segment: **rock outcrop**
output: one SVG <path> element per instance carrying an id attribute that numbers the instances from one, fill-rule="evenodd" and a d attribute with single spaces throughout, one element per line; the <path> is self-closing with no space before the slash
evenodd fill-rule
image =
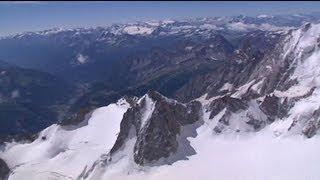
<path id="1" fill-rule="evenodd" d="M 167 158 L 172 154 L 177 152 L 179 144 L 178 137 L 181 133 L 182 129 L 185 125 L 192 124 L 200 120 L 201 114 L 201 102 L 193 101 L 187 104 L 181 104 L 176 101 L 169 99 L 154 91 L 150 91 L 130 108 L 127 111 L 124 115 L 121 124 L 119 136 L 110 152 L 111 156 L 121 149 L 130 136 L 135 136 L 136 140 L 133 151 L 134 151 L 134 161 L 138 164 L 142 165 L 156 161 L 162 158 Z"/>
<path id="2" fill-rule="evenodd" d="M 0 180 L 6 180 L 8 178 L 10 171 L 10 170 L 6 163 L 1 158 L 0 160 Z"/>

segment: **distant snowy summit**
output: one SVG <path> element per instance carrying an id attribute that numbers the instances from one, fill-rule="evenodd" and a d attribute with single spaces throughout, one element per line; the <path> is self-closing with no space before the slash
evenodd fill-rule
<path id="1" fill-rule="evenodd" d="M 286 30 L 293 27 L 297 27 L 303 24 L 303 22 L 319 22 L 319 14 L 315 13 L 309 14 L 289 15 L 276 15 L 274 16 L 262 14 L 255 17 L 245 16 L 223 17 L 203 18 L 199 18 L 183 20 L 167 20 L 139 22 L 124 24 L 115 24 L 107 27 L 87 28 L 75 28 L 73 29 L 55 28 L 43 31 L 21 33 L 4 37 L 0 39 L 15 38 L 22 38 L 30 36 L 47 36 L 64 33 L 72 33 L 68 36 L 78 36 L 82 34 L 98 33 L 102 34 L 106 34 L 110 33 L 114 35 L 122 35 L 126 34 L 131 35 L 139 35 L 143 36 L 154 35 L 166 35 L 184 33 L 195 33 L 201 31 L 223 30 L 238 31 L 260 30 L 273 31 Z M 104 37 L 98 36 L 99 39 Z"/>

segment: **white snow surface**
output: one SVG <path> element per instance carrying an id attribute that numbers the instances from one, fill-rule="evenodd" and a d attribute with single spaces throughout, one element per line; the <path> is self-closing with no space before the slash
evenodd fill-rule
<path id="1" fill-rule="evenodd" d="M 261 92 L 261 89 L 263 85 L 264 80 L 265 79 L 261 80 L 257 83 L 252 86 L 251 89 L 256 92 L 259 93 Z"/>
<path id="2" fill-rule="evenodd" d="M 234 98 L 239 98 L 243 95 L 248 92 L 249 88 L 254 84 L 255 80 L 253 80 L 249 82 L 248 83 L 241 86 L 242 87 L 237 88 L 237 91 L 233 94 L 230 96 Z"/>
<path id="3" fill-rule="evenodd" d="M 258 29 L 266 31 L 282 31 L 287 30 L 293 28 L 291 27 L 286 27 L 288 26 L 282 27 L 275 26 L 267 23 L 260 24 L 262 25 L 251 24 L 240 22 L 234 22 L 232 23 L 227 24 L 227 28 L 236 31 L 241 31 L 246 32 L 252 30 L 256 30 Z"/>
<path id="4" fill-rule="evenodd" d="M 197 136 L 194 138 L 188 138 L 192 147 L 196 150 L 196 154 L 188 157 L 188 160 L 181 160 L 176 162 L 171 165 L 166 165 L 150 167 L 146 166 L 142 167 L 134 163 L 132 150 L 135 138 L 130 139 L 123 150 L 118 153 L 116 163 L 109 164 L 106 166 L 99 166 L 93 170 L 87 179 L 94 180 L 106 179 L 119 180 L 159 180 L 166 179 L 171 180 L 182 179 L 189 180 L 208 179 L 231 180 L 281 180 L 285 179 L 296 180 L 306 179 L 311 180 L 316 180 L 320 178 L 320 173 L 317 168 L 320 157 L 318 152 L 320 149 L 320 137 L 317 135 L 311 139 L 307 139 L 300 135 L 296 135 L 276 134 L 281 130 L 286 131 L 290 124 L 282 121 L 276 121 L 259 132 L 230 133 L 219 135 L 213 135 L 213 128 L 217 125 L 217 121 L 222 117 L 226 109 L 224 109 L 212 119 L 209 119 L 209 113 L 204 113 L 203 119 L 205 123 L 197 129 Z M 241 124 L 237 124 L 236 121 L 230 122 L 234 129 L 241 125 L 246 121 L 245 114 L 249 113 L 254 117 L 258 119 L 266 119 L 266 117 L 261 111 L 255 101 L 251 101 L 248 111 L 233 114 L 233 119 L 240 119 Z M 204 99 L 202 102 L 204 106 L 208 105 Z"/>
<path id="5" fill-rule="evenodd" d="M 146 35 L 151 34 L 154 30 L 154 28 L 151 28 L 143 26 L 139 26 L 131 25 L 133 26 L 128 26 L 124 27 L 123 32 L 124 32 L 131 35 Z"/>
<path id="6" fill-rule="evenodd" d="M 248 24 L 241 22 L 235 22 L 227 24 L 228 28 L 232 30 L 239 31 L 247 31 L 251 29 L 256 29 L 256 25 L 252 24 Z"/>
<path id="7" fill-rule="evenodd" d="M 301 96 L 307 94 L 313 86 L 318 89 L 320 86 L 320 68 L 319 70 L 320 62 L 319 60 L 320 56 L 320 51 L 319 46 L 317 42 L 320 36 L 320 24 L 311 24 L 310 28 L 306 30 L 302 28 L 292 32 L 292 34 L 288 37 L 284 46 L 284 51 L 283 58 L 286 58 L 290 55 L 294 57 L 292 62 L 290 66 L 295 67 L 293 75 L 290 78 L 293 80 L 297 80 L 298 82 L 297 84 L 291 87 L 287 91 L 281 92 L 274 92 L 280 97 L 292 97 Z"/>
<path id="8" fill-rule="evenodd" d="M 185 50 L 192 50 L 194 48 L 191 46 L 187 46 L 186 45 Z"/>
<path id="9" fill-rule="evenodd" d="M 262 14 L 257 16 L 259 18 L 267 18 L 272 16 L 270 16 L 265 14 Z"/>
<path id="10" fill-rule="evenodd" d="M 84 64 L 88 62 L 88 56 L 85 56 L 79 53 L 77 56 L 77 62 L 81 64 Z"/>
<path id="11" fill-rule="evenodd" d="M 140 129 L 141 129 L 145 126 L 147 122 L 150 118 L 154 110 L 155 106 L 155 102 L 153 102 L 153 100 L 147 95 L 145 95 L 146 104 L 145 107 L 143 114 L 142 113 L 141 124 Z"/>
<path id="12" fill-rule="evenodd" d="M 201 24 L 199 28 L 204 30 L 208 29 L 209 30 L 214 30 L 221 29 L 216 26 L 217 25 L 211 24 L 203 24 L 202 26 Z"/>
<path id="13" fill-rule="evenodd" d="M 220 91 L 226 91 L 224 90 L 230 91 L 234 88 L 233 84 L 227 83 L 225 83 L 220 89 Z"/>
<path id="14" fill-rule="evenodd" d="M 88 125 L 72 130 L 66 130 L 58 125 L 52 125 L 41 132 L 38 139 L 31 143 L 20 144 L 16 143 L 12 143 L 7 145 L 4 151 L 0 153 L 0 157 L 4 159 L 13 172 L 9 179 L 10 180 L 32 179 L 36 180 L 47 179 L 74 179 L 82 172 L 84 168 L 89 167 L 104 153 L 111 149 L 117 137 L 117 134 L 120 129 L 120 124 L 122 117 L 128 106 L 127 104 L 111 104 L 108 106 L 99 108 L 94 111 L 91 118 L 88 121 Z M 45 136 L 45 140 L 41 138 Z"/>
<path id="15" fill-rule="evenodd" d="M 320 142 L 318 136 L 311 139 L 305 139 L 300 136 L 294 136 L 289 138 L 275 137 L 269 130 L 245 135 L 231 135 L 213 136 L 211 126 L 204 125 L 197 129 L 198 136 L 195 138 L 189 138 L 192 147 L 196 150 L 197 154 L 189 157 L 189 160 L 178 161 L 171 165 L 166 165 L 155 167 L 142 167 L 132 164 L 132 157 L 126 157 L 118 161 L 117 163 L 107 167 L 106 171 L 98 171 L 90 176 L 90 180 L 99 179 L 126 180 L 157 180 L 166 179 L 170 180 L 181 179 L 189 180 L 208 179 L 231 180 L 280 180 L 284 179 L 297 180 L 305 179 L 312 180 L 319 179 L 320 173 L 317 168 L 320 157 L 318 154 Z"/>
<path id="16" fill-rule="evenodd" d="M 86 179 L 95 180 L 157 180 L 166 179 L 171 180 L 180 179 L 191 180 L 206 179 L 237 180 L 241 179 L 250 180 L 280 180 L 284 179 L 297 180 L 305 179 L 316 180 L 320 178 L 320 172 L 317 167 L 320 160 L 320 139 L 318 135 L 310 139 L 306 139 L 299 135 L 285 136 L 275 136 L 275 130 L 285 129 L 286 125 L 278 121 L 268 126 L 263 130 L 257 133 L 250 133 L 214 135 L 212 130 L 220 117 L 224 114 L 225 108 L 211 120 L 204 116 L 205 123 L 197 129 L 197 137 L 188 139 L 197 153 L 189 157 L 189 160 L 181 160 L 169 165 L 150 167 L 141 167 L 134 163 L 132 152 L 135 138 L 130 139 L 123 150 L 116 156 L 117 162 L 106 166 L 100 166 L 92 171 Z M 53 125 L 41 132 L 39 138 L 31 143 L 20 144 L 16 143 L 8 144 L 4 151 L 0 155 L 12 169 L 14 173 L 10 176 L 9 180 L 33 179 L 37 180 L 48 179 L 76 179 L 84 169 L 89 169 L 95 161 L 108 152 L 115 142 L 122 117 L 129 105 L 122 101 L 117 102 L 119 103 L 99 108 L 94 111 L 87 125 L 73 130 L 65 130 L 57 125 Z M 232 115 L 237 119 L 243 117 L 244 113 L 250 113 L 258 119 L 266 119 L 258 108 L 256 103 L 252 102 L 248 111 Z M 236 128 L 239 124 L 234 121 L 230 123 Z M 42 139 L 45 135 L 46 139 Z"/>
<path id="17" fill-rule="evenodd" d="M 11 94 L 11 98 L 18 98 L 20 95 L 20 93 L 18 89 L 16 89 L 12 91 Z"/>

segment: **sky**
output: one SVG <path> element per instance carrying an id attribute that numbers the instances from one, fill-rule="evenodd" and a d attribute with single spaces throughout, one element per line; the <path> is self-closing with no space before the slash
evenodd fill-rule
<path id="1" fill-rule="evenodd" d="M 179 1 L 175 2 L 165 1 L 127 1 L 111 2 L 95 1 L 87 2 L 83 1 L 75 2 L 67 1 L 63 2 L 27 1 L 10 1 L 6 2 L 0 2 L 0 36 L 5 36 L 11 34 L 19 33 L 27 31 L 36 31 L 59 27 L 67 28 L 104 26 L 116 23 L 122 23 L 147 20 L 178 19 L 201 17 L 228 16 L 239 15 L 255 16 L 261 14 L 273 15 L 280 14 L 301 13 L 315 11 L 320 11 L 320 2 L 313 1 L 305 2 L 301 1 L 289 2 L 284 1 L 282 2 L 242 1 L 224 1 L 197 1 Z"/>

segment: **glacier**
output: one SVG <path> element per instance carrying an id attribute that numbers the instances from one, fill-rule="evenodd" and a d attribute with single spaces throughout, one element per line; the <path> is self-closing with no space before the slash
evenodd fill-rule
<path id="1" fill-rule="evenodd" d="M 261 179 L 306 179 L 315 180 L 320 178 L 320 173 L 317 167 L 320 157 L 319 152 L 320 142 L 319 135 L 309 139 L 300 135 L 282 136 L 275 136 L 274 131 L 281 129 L 283 124 L 276 121 L 258 132 L 234 134 L 233 133 L 216 136 L 212 133 L 212 124 L 214 120 L 205 119 L 206 123 L 197 128 L 197 136 L 188 140 L 197 153 L 186 160 L 181 160 L 169 165 L 156 166 L 152 167 L 138 165 L 134 163 L 132 150 L 134 138 L 126 143 L 126 148 L 121 150 L 119 160 L 115 163 L 109 165 L 103 169 L 95 169 L 86 179 L 101 179 L 126 180 L 151 179 L 156 180 L 165 179 L 188 179 L 192 180 L 201 179 L 244 179 L 248 180 Z M 26 177 L 30 179 L 80 179 L 82 173 L 90 168 L 96 160 L 104 156 L 111 148 L 116 139 L 122 117 L 125 112 L 130 106 L 125 100 L 121 99 L 118 103 L 96 109 L 88 120 L 87 124 L 77 127 L 62 127 L 58 125 L 53 125 L 42 131 L 37 140 L 31 143 L 9 143 L 0 155 L 8 164 L 12 171 L 9 180 L 22 179 Z M 152 111 L 151 107 L 146 111 Z M 219 119 L 219 113 L 215 118 Z M 209 117 L 204 115 L 203 118 Z"/>

